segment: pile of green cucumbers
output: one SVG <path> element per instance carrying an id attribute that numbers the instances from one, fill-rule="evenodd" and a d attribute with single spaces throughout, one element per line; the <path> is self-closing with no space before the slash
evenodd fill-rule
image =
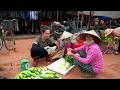
<path id="1" fill-rule="evenodd" d="M 21 72 L 15 76 L 15 79 L 59 79 L 61 78 L 61 75 L 51 70 L 46 69 L 45 71 L 45 68 L 32 67 L 27 70 Z M 36 78 L 36 77 L 37 77 L 38 78 Z"/>

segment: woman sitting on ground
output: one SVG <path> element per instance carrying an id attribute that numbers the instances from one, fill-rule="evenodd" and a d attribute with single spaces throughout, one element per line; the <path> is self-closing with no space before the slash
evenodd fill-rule
<path id="1" fill-rule="evenodd" d="M 67 49 L 70 48 L 74 47 L 73 46 L 73 42 L 72 44 L 71 39 L 73 35 L 72 33 L 65 31 L 64 31 L 60 38 L 61 42 L 62 40 L 63 45 L 62 46 L 64 49 L 64 56 L 67 52 Z"/>
<path id="2" fill-rule="evenodd" d="M 73 49 L 70 48 L 66 51 L 70 51 L 66 53 L 68 54 L 66 55 L 73 57 L 74 59 L 74 64 L 78 66 L 81 70 L 81 71 L 91 73 L 88 75 L 92 75 L 94 76 L 100 73 L 103 67 L 103 56 L 99 46 L 98 45 L 99 41 L 100 43 L 100 38 L 94 30 L 90 30 L 92 31 L 87 31 L 79 35 L 83 35 L 84 38 L 85 36 L 85 41 L 84 45 L 83 45 L 80 47 Z M 74 53 L 78 53 L 79 51 L 83 50 L 84 50 L 86 54 L 87 55 L 83 56 L 76 54 Z"/>
<path id="3" fill-rule="evenodd" d="M 44 26 L 41 30 L 41 32 L 40 36 L 36 37 L 35 41 L 33 43 L 31 50 L 31 56 L 33 59 L 33 66 L 36 66 L 37 65 L 37 61 L 38 59 L 46 57 L 46 60 L 52 61 L 53 60 L 49 57 L 53 55 L 57 52 L 56 48 L 57 50 L 57 47 L 55 43 L 50 39 L 50 28 L 48 26 Z M 50 47 L 53 47 L 51 50 Z"/>

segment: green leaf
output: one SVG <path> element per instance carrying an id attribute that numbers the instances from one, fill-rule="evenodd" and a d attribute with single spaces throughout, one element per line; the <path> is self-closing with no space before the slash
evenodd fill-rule
<path id="1" fill-rule="evenodd" d="M 70 56 L 65 56 L 65 58 L 64 59 L 71 64 L 73 64 L 73 58 L 69 57 Z"/>

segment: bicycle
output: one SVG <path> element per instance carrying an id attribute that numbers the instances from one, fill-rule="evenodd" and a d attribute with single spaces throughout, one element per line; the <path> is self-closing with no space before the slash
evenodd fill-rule
<path id="1" fill-rule="evenodd" d="M 2 48 L 4 44 L 6 48 L 6 49 L 10 51 L 14 49 L 15 43 L 15 35 L 12 29 L 8 27 L 7 26 L 4 30 L 3 26 L 3 22 L 7 22 L 11 20 L 3 20 L 3 21 L 0 25 L 0 51 Z"/>

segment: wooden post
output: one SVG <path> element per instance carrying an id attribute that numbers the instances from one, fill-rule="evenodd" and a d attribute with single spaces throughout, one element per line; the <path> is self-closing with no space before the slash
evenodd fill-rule
<path id="1" fill-rule="evenodd" d="M 92 11 L 90 11 L 90 13 L 89 17 L 87 30 L 91 29 L 90 28 L 91 19 Z"/>
<path id="2" fill-rule="evenodd" d="M 63 22 L 62 19 L 62 10 L 61 13 L 61 24 Z"/>
<path id="3" fill-rule="evenodd" d="M 79 22 L 79 10 L 78 13 L 78 17 L 77 24 L 77 28 L 78 30 Z"/>
<path id="4" fill-rule="evenodd" d="M 59 16 L 59 11 L 57 11 L 57 23 L 59 20 L 58 21 Z"/>
<path id="5" fill-rule="evenodd" d="M 82 29 L 82 25 L 84 17 L 83 16 L 84 12 L 82 11 L 81 23 L 80 24 Z"/>

